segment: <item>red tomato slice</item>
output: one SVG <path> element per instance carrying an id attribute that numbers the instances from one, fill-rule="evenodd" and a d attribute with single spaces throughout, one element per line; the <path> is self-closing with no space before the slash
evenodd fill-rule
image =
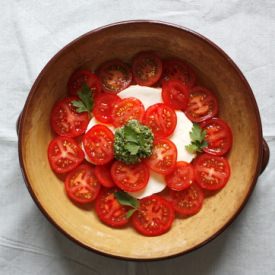
<path id="1" fill-rule="evenodd" d="M 61 136 L 74 137 L 82 135 L 85 131 L 89 122 L 88 112 L 78 113 L 75 111 L 75 107 L 72 105 L 72 101 L 79 99 L 76 97 L 68 97 L 58 101 L 54 106 L 51 112 L 50 120 L 52 128 L 55 132 L 57 134 Z"/>
<path id="2" fill-rule="evenodd" d="M 130 84 L 132 80 L 132 73 L 129 66 L 121 61 L 116 59 L 117 60 L 112 60 L 105 63 L 101 65 L 98 71 L 98 74 L 102 84 L 103 90 L 106 92 L 113 93 L 117 93 L 127 88 Z"/>
<path id="3" fill-rule="evenodd" d="M 104 165 L 96 165 L 95 168 L 95 174 L 99 181 L 104 187 L 109 188 L 114 187 L 115 185 L 111 175 L 111 170 L 112 162 L 110 162 Z"/>
<path id="4" fill-rule="evenodd" d="M 170 192 L 171 202 L 176 212 L 182 215 L 187 216 L 193 215 L 199 212 L 202 207 L 204 199 L 204 195 L 200 187 L 195 184 L 192 184 L 189 188 L 181 191 L 176 191 L 170 190 Z"/>
<path id="5" fill-rule="evenodd" d="M 173 208 L 170 203 L 161 197 L 156 195 L 152 195 L 152 196 L 141 199 L 139 209 L 133 214 L 132 221 L 134 227 L 137 231 L 146 236 L 157 236 L 163 234 L 169 230 L 174 220 L 174 216 L 175 216 Z"/>
<path id="6" fill-rule="evenodd" d="M 97 120 L 103 123 L 111 124 L 113 120 L 112 117 L 112 112 L 114 105 L 120 101 L 121 99 L 117 95 L 113 94 L 103 94 L 96 98 L 94 107 L 93 112 L 94 115 Z"/>
<path id="7" fill-rule="evenodd" d="M 130 165 L 128 165 L 118 161 L 116 161 L 112 166 L 111 170 L 111 174 L 114 181 L 117 186 L 123 190 L 127 192 L 136 192 L 141 190 L 144 189 L 148 182 L 149 178 L 149 170 L 146 165 L 145 165 L 141 163 Z"/>
<path id="8" fill-rule="evenodd" d="M 165 104 L 159 103 L 149 106 L 144 115 L 143 123 L 149 127 L 150 127 L 154 134 L 155 138 L 162 138 L 170 136 L 174 131 L 177 123 L 177 117 L 175 111 Z"/>
<path id="9" fill-rule="evenodd" d="M 194 86 L 196 81 L 196 77 L 194 72 L 191 68 L 191 67 L 181 60 L 179 59 L 171 59 L 169 60 L 165 60 L 163 63 L 163 72 L 162 79 L 165 81 L 172 79 L 180 80 L 183 84 L 189 87 L 193 87 Z"/>
<path id="10" fill-rule="evenodd" d="M 160 78 L 162 73 L 162 62 L 160 58 L 154 53 L 149 51 L 150 52 L 141 52 L 134 57 L 132 68 L 133 74 L 133 76 L 137 84 L 143 86 L 151 86 L 155 84 Z"/>
<path id="11" fill-rule="evenodd" d="M 83 143 L 84 149 L 89 158 L 90 161 L 94 164 L 98 165 L 102 165 L 107 163 L 112 160 L 114 156 L 113 149 L 114 135 L 110 129 L 103 125 L 98 125 L 93 126 L 84 136 L 83 139 Z"/>
<path id="12" fill-rule="evenodd" d="M 115 104 L 112 111 L 113 125 L 117 128 L 122 126 L 126 124 L 129 120 L 134 119 L 141 121 L 143 118 L 145 110 L 143 105 L 141 101 L 133 97 L 129 98 L 126 98 L 121 100 Z"/>
<path id="13" fill-rule="evenodd" d="M 192 164 L 182 161 L 176 162 L 176 166 L 173 171 L 169 174 L 165 176 L 165 180 L 168 187 L 173 190 L 180 191 L 189 188 L 190 186 L 194 181 L 194 172 Z"/>
<path id="14" fill-rule="evenodd" d="M 50 143 L 48 147 L 48 157 L 51 167 L 56 173 L 60 173 L 60 174 L 69 172 L 70 171 L 77 167 L 84 159 L 84 154 L 80 147 L 79 146 L 72 138 L 66 137 L 55 137 Z"/>
<path id="15" fill-rule="evenodd" d="M 68 82 L 68 90 L 70 95 L 73 96 L 77 96 L 79 91 L 81 91 L 83 84 L 85 84 L 86 83 L 93 93 L 95 97 L 99 95 L 100 94 L 102 89 L 100 80 L 99 79 L 96 75 L 87 70 L 78 70 L 72 74 Z"/>
<path id="16" fill-rule="evenodd" d="M 226 122 L 219 118 L 212 118 L 201 123 L 200 126 L 206 131 L 206 135 L 205 138 L 208 143 L 208 146 L 203 148 L 203 151 L 210 154 L 220 156 L 226 154 L 230 149 L 232 145 L 232 133 L 230 128 Z"/>
<path id="17" fill-rule="evenodd" d="M 195 159 L 194 164 L 195 179 L 198 184 L 204 189 L 209 190 L 217 190 L 223 188 L 227 183 L 230 176 L 230 167 L 228 162 L 226 158 L 217 156 L 214 156 L 206 154 L 203 154 Z"/>
<path id="18" fill-rule="evenodd" d="M 104 189 L 106 190 L 102 190 L 96 200 L 96 207 L 95 205 L 96 212 L 100 220 L 107 225 L 113 227 L 117 228 L 122 227 L 128 223 L 128 218 L 126 217 L 127 211 L 128 213 L 129 208 L 125 206 L 122 206 L 117 200 L 114 194 L 117 190 L 115 189 Z"/>
<path id="19" fill-rule="evenodd" d="M 171 141 L 167 139 L 160 139 L 156 141 L 155 140 L 153 149 L 152 154 L 146 161 L 146 164 L 154 171 L 161 174 L 166 175 L 172 172 L 175 167 L 177 158 L 177 149 L 174 143 Z"/>
<path id="20" fill-rule="evenodd" d="M 189 98 L 190 88 L 178 80 L 170 80 L 168 81 L 164 81 L 162 85 L 162 98 L 165 104 L 169 106 L 174 109 L 181 110 L 185 110 L 187 106 Z"/>
<path id="21" fill-rule="evenodd" d="M 206 89 L 207 88 L 199 87 L 195 87 L 190 91 L 190 95 L 188 105 L 186 111 L 185 109 L 185 113 L 190 120 L 194 122 L 201 122 L 208 119 L 213 117 L 213 116 L 217 115 L 218 111 L 218 103 L 216 98 L 213 93 Z"/>
<path id="22" fill-rule="evenodd" d="M 95 175 L 94 168 L 89 165 L 82 164 L 68 174 L 65 181 L 65 189 L 67 194 L 69 198 L 78 203 L 82 204 L 92 202 L 97 196 L 99 192 L 100 188 L 100 184 L 98 180 Z"/>

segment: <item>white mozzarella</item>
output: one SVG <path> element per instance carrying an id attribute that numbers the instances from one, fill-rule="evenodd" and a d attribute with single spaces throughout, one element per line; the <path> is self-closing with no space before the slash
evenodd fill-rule
<path id="1" fill-rule="evenodd" d="M 191 162 L 195 155 L 188 153 L 185 149 L 185 145 L 191 144 L 191 140 L 189 134 L 192 128 L 192 122 L 186 117 L 184 113 L 180 111 L 176 111 L 177 117 L 177 125 L 173 134 L 169 139 L 174 142 L 177 148 L 178 152 L 177 161 L 182 161 Z M 157 88 L 145 87 L 137 85 L 134 85 L 122 91 L 118 94 L 122 99 L 132 97 L 139 99 L 143 104 L 146 110 L 150 106 L 157 103 L 163 102 L 161 95 L 161 89 Z M 150 177 L 147 186 L 141 191 L 133 193 L 128 193 L 133 196 L 140 199 L 162 191 L 166 186 L 165 181 L 163 176 L 156 173 L 150 170 Z M 92 118 L 89 123 L 86 132 L 96 124 L 103 124 L 99 122 L 94 118 Z M 108 127 L 114 132 L 114 127 L 109 125 L 105 124 Z M 86 160 L 90 162 L 90 161 L 87 155 L 84 150 Z"/>

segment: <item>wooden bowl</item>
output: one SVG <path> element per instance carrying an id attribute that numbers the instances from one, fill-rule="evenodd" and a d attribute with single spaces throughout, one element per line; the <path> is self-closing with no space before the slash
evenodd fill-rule
<path id="1" fill-rule="evenodd" d="M 130 21 L 110 25 L 90 32 L 78 38 L 65 47 L 52 58 L 39 75 L 30 92 L 18 123 L 19 147 L 19 154 L 20 162 L 25 181 L 32 197 L 40 209 L 49 220 L 68 237 L 86 248 L 112 256 L 138 260 L 149 260 L 163 258 L 185 253 L 203 245 L 223 231 L 240 212 L 251 193 L 261 171 L 265 168 L 268 158 L 268 148 L 263 141 L 260 117 L 256 102 L 250 87 L 243 75 L 230 58 L 219 48 L 210 41 L 202 36 L 184 28 L 161 22 L 143 21 Z M 173 56 L 181 58 L 189 62 L 194 69 L 201 83 L 216 93 L 218 98 L 220 111 L 219 115 L 229 123 L 233 132 L 234 144 L 228 157 L 232 171 L 231 177 L 226 187 L 216 194 L 207 198 L 202 209 L 197 215 L 184 219 L 177 218 L 169 232 L 159 237 L 145 237 L 136 233 L 131 227 L 117 230 L 107 227 L 99 221 L 92 207 L 85 209 L 75 206 L 65 195 L 63 182 L 51 171 L 47 158 L 47 146 L 53 135 L 51 131 L 49 120 L 52 107 L 56 100 L 65 96 L 67 92 L 66 86 L 68 79 L 72 72 L 81 67 L 93 70 L 104 61 L 116 58 L 128 61 L 138 52 L 145 50 L 154 50 L 164 57 Z"/>

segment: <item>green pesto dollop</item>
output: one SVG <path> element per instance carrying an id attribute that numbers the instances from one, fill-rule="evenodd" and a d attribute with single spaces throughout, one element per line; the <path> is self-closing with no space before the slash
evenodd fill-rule
<path id="1" fill-rule="evenodd" d="M 146 126 L 141 124 L 138 120 L 129 120 L 123 127 L 116 129 L 115 133 L 114 144 L 114 154 L 116 159 L 123 162 L 127 164 L 132 164 L 140 162 L 143 159 L 149 157 L 152 153 L 153 144 L 154 136 L 150 128 Z"/>

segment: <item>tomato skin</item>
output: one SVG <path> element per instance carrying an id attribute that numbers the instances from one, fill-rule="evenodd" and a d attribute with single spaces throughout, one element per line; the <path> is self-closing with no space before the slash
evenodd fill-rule
<path id="1" fill-rule="evenodd" d="M 162 72 L 162 62 L 160 58 L 153 52 L 152 51 L 149 51 L 145 52 L 141 52 L 136 55 L 133 60 L 132 70 L 133 72 L 133 77 L 135 81 L 138 85 L 145 86 L 151 86 L 158 82 L 161 76 Z"/>
<path id="2" fill-rule="evenodd" d="M 98 75 L 101 81 L 103 90 L 108 93 L 118 93 L 123 90 L 125 89 L 131 84 L 132 80 L 132 73 L 129 66 L 125 63 L 117 59 L 115 59 L 106 62 L 99 67 L 98 71 Z"/>
<path id="3" fill-rule="evenodd" d="M 112 177 L 116 185 L 123 190 L 127 192 L 136 192 L 140 191 L 145 188 L 148 182 L 150 174 L 148 169 L 147 166 L 142 163 L 134 164 L 131 165 L 125 164 L 119 161 L 115 161 L 113 165 L 112 164 L 111 173 Z"/>
<path id="4" fill-rule="evenodd" d="M 215 156 L 204 153 L 196 158 L 194 162 L 195 179 L 199 186 L 204 189 L 209 190 L 218 190 L 224 187 L 228 181 L 230 176 L 230 166 L 227 159 L 223 157 L 219 156 Z"/>
<path id="5" fill-rule="evenodd" d="M 70 199 L 78 203 L 83 204 L 92 202 L 97 196 L 100 190 L 101 186 L 95 175 L 95 168 L 89 165 L 83 164 L 76 168 L 68 174 L 65 180 L 65 189 L 67 194 Z"/>
<path id="6" fill-rule="evenodd" d="M 100 80 L 99 79 L 96 75 L 87 70 L 78 70 L 73 73 L 69 79 L 68 84 L 67 83 L 69 94 L 72 96 L 77 96 L 83 85 L 84 84 L 86 83 L 93 93 L 95 97 L 99 95 L 100 94 L 102 89 Z"/>
<path id="7" fill-rule="evenodd" d="M 158 236 L 165 233 L 170 229 L 175 217 L 174 211 L 172 205 L 168 201 L 161 197 L 156 195 L 151 196 L 147 197 L 140 200 L 140 206 L 138 210 L 133 214 L 132 219 L 132 223 L 135 229 L 140 233 L 146 236 Z"/>
<path id="8" fill-rule="evenodd" d="M 162 84 L 162 98 L 165 104 L 176 110 L 180 110 L 184 111 L 186 108 L 188 103 L 190 91 L 190 88 L 186 85 L 184 85 L 181 81 L 177 80 L 167 80 L 169 81 L 164 81 Z"/>
<path id="9" fill-rule="evenodd" d="M 84 154 L 80 147 L 79 146 L 72 138 L 66 137 L 56 137 L 49 143 L 48 150 L 48 159 L 51 167 L 53 171 L 59 174 L 63 174 L 71 171 L 79 165 L 84 159 Z"/>
<path id="10" fill-rule="evenodd" d="M 114 135 L 112 131 L 107 127 L 103 125 L 98 124 L 94 126 L 83 136 L 83 143 L 84 149 L 89 158 L 89 159 L 93 164 L 98 165 L 102 165 L 107 163 L 112 160 L 114 156 L 113 147 L 114 139 Z"/>
<path id="11" fill-rule="evenodd" d="M 108 94 L 104 93 L 102 94 L 96 98 L 94 107 L 93 112 L 94 115 L 97 120 L 103 123 L 110 124 L 113 122 L 112 113 L 113 108 L 117 102 L 118 103 L 121 99 L 117 95 L 113 94 Z"/>
<path id="12" fill-rule="evenodd" d="M 163 63 L 163 67 L 162 82 L 165 81 L 173 79 L 174 80 L 178 80 L 182 82 L 182 83 L 190 88 L 194 86 L 196 81 L 196 77 L 194 72 L 188 64 L 183 61 L 179 59 L 174 58 L 172 59 L 164 60 Z"/>
<path id="13" fill-rule="evenodd" d="M 198 123 L 204 121 L 213 117 L 217 115 L 218 111 L 218 103 L 217 99 L 213 93 L 207 89 L 203 87 L 198 86 L 191 89 L 190 94 L 188 105 L 185 111 L 186 116 L 193 122 L 197 122 Z"/>
<path id="14" fill-rule="evenodd" d="M 154 134 L 155 138 L 164 138 L 170 136 L 174 131 L 176 127 L 177 123 L 177 118 L 176 114 L 174 110 L 168 106 L 162 103 L 158 103 L 148 107 L 144 115 L 143 123 L 149 127 L 150 127 Z"/>
<path id="15" fill-rule="evenodd" d="M 200 127 L 206 131 L 206 135 L 205 138 L 208 144 L 208 146 L 203 148 L 203 151 L 209 154 L 220 156 L 224 155 L 231 149 L 232 143 L 232 133 L 230 128 L 226 122 L 219 118 L 212 118 L 210 119 L 205 121 L 200 124 Z"/>
<path id="16" fill-rule="evenodd" d="M 129 120 L 134 119 L 141 121 L 142 121 L 145 111 L 144 106 L 140 100 L 136 98 L 132 97 L 128 98 L 126 98 L 121 100 L 114 105 L 112 112 L 113 125 L 117 128 L 122 126 L 126 124 Z"/>
<path id="17" fill-rule="evenodd" d="M 95 209 L 98 217 L 105 224 L 114 228 L 120 228 L 124 226 L 128 223 L 129 219 L 126 216 L 127 213 L 129 209 L 129 207 L 124 206 L 119 203 L 115 197 L 114 193 L 118 190 L 113 188 L 111 189 L 102 189 L 96 199 Z"/>
<path id="18" fill-rule="evenodd" d="M 97 178 L 102 185 L 107 188 L 110 188 L 115 186 L 115 184 L 112 178 L 111 173 L 111 167 L 113 163 L 111 162 L 108 163 L 104 165 L 96 165 L 95 168 L 95 174 Z"/>
<path id="19" fill-rule="evenodd" d="M 167 139 L 160 139 L 154 141 L 154 146 L 152 151 L 152 155 L 146 160 L 146 164 L 147 164 L 149 168 L 158 173 L 164 175 L 171 173 L 174 169 L 176 165 L 177 157 L 177 149 L 174 143 L 171 141 Z"/>
<path id="20" fill-rule="evenodd" d="M 177 162 L 175 167 L 173 171 L 169 174 L 165 176 L 165 180 L 167 185 L 171 190 L 180 191 L 189 188 L 192 183 L 193 185 L 194 179 L 194 172 L 192 164 L 182 161 L 178 161 L 180 162 Z"/>
<path id="21" fill-rule="evenodd" d="M 56 102 L 52 109 L 51 114 L 50 120 L 51 126 L 55 133 L 60 136 L 69 137 L 76 137 L 82 135 L 85 131 L 89 122 L 89 117 L 88 112 L 77 113 L 74 106 L 72 105 L 72 101 L 79 99 L 76 97 L 66 97 Z"/>
<path id="22" fill-rule="evenodd" d="M 170 190 L 170 194 L 171 202 L 175 211 L 179 214 L 184 216 L 188 216 L 193 215 L 197 213 L 201 210 L 203 203 L 204 199 L 204 195 L 200 187 L 196 184 L 192 184 L 188 188 L 181 191 L 178 191 Z"/>

